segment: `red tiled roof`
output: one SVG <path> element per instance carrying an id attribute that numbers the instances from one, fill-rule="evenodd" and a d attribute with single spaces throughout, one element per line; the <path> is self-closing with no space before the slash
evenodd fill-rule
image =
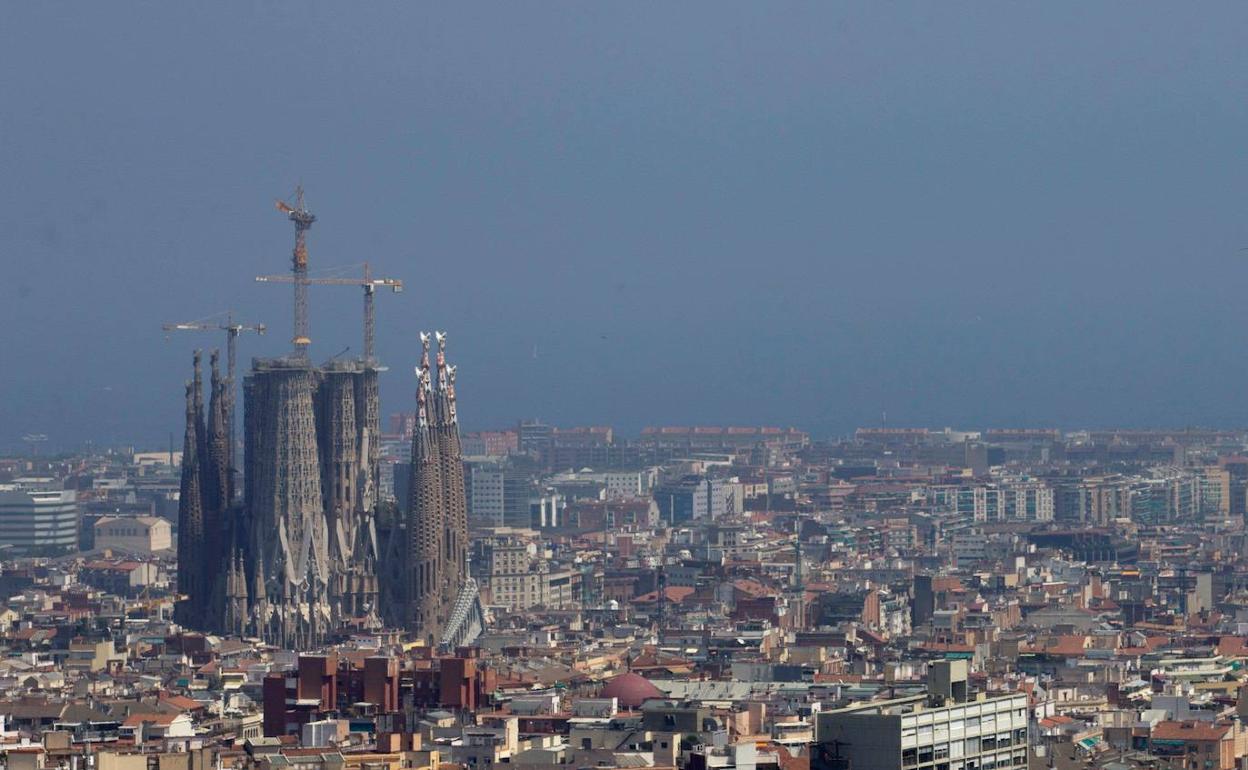
<path id="1" fill-rule="evenodd" d="M 1157 740 L 1217 741 L 1226 737 L 1231 728 L 1230 724 L 1212 724 L 1197 722 L 1164 721 L 1155 725 L 1152 730 L 1152 739 Z"/>
<path id="2" fill-rule="evenodd" d="M 754 597 L 762 597 L 770 594 L 766 587 L 757 581 L 746 579 L 733 580 L 733 585 L 736 590 Z"/>
<path id="3" fill-rule="evenodd" d="M 1227 657 L 1248 657 L 1248 638 L 1233 636 L 1222 636 L 1217 645 L 1218 654 Z"/>
<path id="4" fill-rule="evenodd" d="M 1075 720 L 1069 716 L 1059 715 L 1049 716 L 1038 721 L 1039 726 L 1043 728 L 1049 729 L 1073 723 Z"/>
<path id="5" fill-rule="evenodd" d="M 204 708 L 203 704 L 185 696 L 179 695 L 163 695 L 160 700 L 164 703 L 168 704 L 182 711 L 194 711 Z"/>

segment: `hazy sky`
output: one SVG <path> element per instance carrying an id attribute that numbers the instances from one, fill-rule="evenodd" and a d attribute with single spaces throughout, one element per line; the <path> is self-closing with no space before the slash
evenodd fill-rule
<path id="1" fill-rule="evenodd" d="M 217 335 L 163 336 L 159 324 L 232 309 L 273 329 L 265 338 L 243 337 L 243 356 L 276 354 L 289 347 L 289 288 L 254 284 L 253 275 L 287 270 L 292 229 L 271 204 L 302 180 L 317 221 L 309 239 L 312 269 L 372 260 L 378 272 L 405 278 L 408 292 L 378 299 L 384 413 L 410 408 L 419 328 L 449 330 L 467 428 L 502 426 L 527 415 L 558 424 L 610 423 L 629 432 L 651 423 L 796 424 L 822 435 L 880 422 L 936 426 L 1248 424 L 1248 226 L 1248 101 L 1248 4 L 1236 3 L 868 3 L 165 3 L 5 3 L 0 14 L 0 448 L 40 431 L 61 447 L 85 440 L 161 443 L 179 429 L 191 348 L 220 344 Z M 349 288 L 312 287 L 314 357 L 359 349 L 360 292 Z"/>

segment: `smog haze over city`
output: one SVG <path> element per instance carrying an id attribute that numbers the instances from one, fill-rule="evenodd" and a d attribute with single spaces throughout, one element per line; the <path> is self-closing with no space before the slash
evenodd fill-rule
<path id="1" fill-rule="evenodd" d="M 1248 4 L 1131 2 L 371 2 L 8 3 L 0 16 L 0 770 L 1248 770 L 1248 162 Z"/>
<path id="2" fill-rule="evenodd" d="M 378 300 L 383 411 L 409 408 L 420 327 L 452 330 L 470 428 L 495 428 L 532 416 L 556 424 L 609 424 L 631 434 L 649 424 L 779 424 L 831 436 L 861 425 L 1232 426 L 1247 424 L 1244 286 L 1248 286 L 1245 152 L 1248 5 L 1161 3 L 864 3 L 174 4 L 10 3 L 0 15 L 0 351 L 0 448 L 20 448 L 23 434 L 47 434 L 49 448 L 124 442 L 162 448 L 180 426 L 188 350 L 215 340 L 164 334 L 159 325 L 234 309 L 237 319 L 268 324 L 269 334 L 240 339 L 240 361 L 289 348 L 290 292 L 252 279 L 289 270 L 290 230 L 271 205 L 301 182 L 319 221 L 308 237 L 311 271 L 369 261 L 378 274 L 404 278 L 409 291 Z M 360 349 L 358 292 L 311 286 L 312 358 Z"/>

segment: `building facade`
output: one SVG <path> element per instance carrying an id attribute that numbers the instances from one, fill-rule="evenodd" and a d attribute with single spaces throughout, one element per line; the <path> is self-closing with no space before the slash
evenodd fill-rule
<path id="1" fill-rule="evenodd" d="M 0 546 L 7 546 L 13 554 L 50 555 L 71 552 L 78 548 L 79 512 L 75 490 L 18 490 L 0 491 Z"/>
<path id="2" fill-rule="evenodd" d="M 169 550 L 173 547 L 171 524 L 160 517 L 101 517 L 94 524 L 95 549 L 114 549 L 131 553 L 146 554 Z"/>
<path id="3" fill-rule="evenodd" d="M 485 529 L 501 527 L 526 528 L 532 526 L 532 480 L 527 473 L 497 463 L 472 463 L 469 486 L 469 514 L 471 527 L 475 529 Z"/>
<path id="4" fill-rule="evenodd" d="M 671 524 L 681 524 L 693 521 L 714 521 L 742 511 L 743 501 L 740 483 L 733 479 L 687 476 L 676 481 L 656 486 L 653 491 L 653 497 L 659 508 L 661 518 Z"/>
<path id="5" fill-rule="evenodd" d="M 811 761 L 812 770 L 829 770 L 827 760 L 834 754 L 848 761 L 853 770 L 937 770 L 997 770 L 1014 767 L 1025 768 L 1028 763 L 1028 716 L 1026 695 L 1018 694 L 928 708 L 919 700 L 908 698 L 870 703 L 820 714 L 817 718 L 816 749 Z"/>

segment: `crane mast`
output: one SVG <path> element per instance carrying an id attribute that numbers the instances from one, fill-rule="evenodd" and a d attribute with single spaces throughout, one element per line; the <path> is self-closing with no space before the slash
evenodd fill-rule
<path id="1" fill-rule="evenodd" d="M 292 280 L 294 287 L 294 335 L 293 341 L 295 357 L 307 360 L 310 341 L 307 302 L 308 272 L 308 257 L 306 241 L 306 233 L 317 219 L 305 206 L 302 186 L 297 186 L 295 193 L 294 205 L 290 205 L 280 200 L 275 201 L 277 209 L 286 214 L 295 227 L 295 244 L 292 254 Z"/>
<path id="2" fill-rule="evenodd" d="M 364 357 L 366 364 L 370 366 L 375 365 L 375 309 L 374 302 L 375 286 L 372 282 L 369 264 L 365 261 L 363 270 L 364 308 Z"/>
<path id="3" fill-rule="evenodd" d="M 372 365 L 374 360 L 375 320 L 374 295 L 374 288 L 370 283 L 371 275 L 367 261 L 364 265 L 364 279 L 363 283 L 364 293 L 364 341 L 364 347 L 363 354 L 366 365 Z"/>

